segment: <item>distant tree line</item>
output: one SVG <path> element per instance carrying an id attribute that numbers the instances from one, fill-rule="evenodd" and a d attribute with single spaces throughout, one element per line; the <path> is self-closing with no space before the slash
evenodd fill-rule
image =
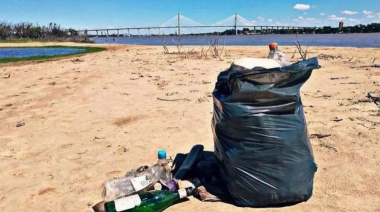
<path id="1" fill-rule="evenodd" d="M 257 27 L 256 30 L 248 28 L 244 28 L 241 30 L 237 30 L 238 35 L 239 34 L 294 34 L 298 33 L 313 34 L 323 34 L 346 33 L 371 33 L 380 32 L 380 23 L 370 23 L 372 24 L 363 25 L 361 24 L 353 26 L 348 26 L 341 28 L 334 28 L 330 26 L 326 26 L 321 28 L 307 28 L 303 29 L 283 28 L 278 29 L 275 27 L 272 29 L 271 27 L 265 28 L 263 27 L 262 29 Z M 224 35 L 235 35 L 235 29 L 229 29 L 217 34 Z"/>
<path id="2" fill-rule="evenodd" d="M 0 22 L 0 39 L 20 39 L 24 38 L 24 39 L 55 38 L 65 37 L 72 36 L 76 36 L 79 34 L 73 29 L 65 30 L 55 23 L 51 23 L 47 26 L 41 26 L 36 24 L 25 22 L 14 24 L 9 23 L 5 21 Z"/>

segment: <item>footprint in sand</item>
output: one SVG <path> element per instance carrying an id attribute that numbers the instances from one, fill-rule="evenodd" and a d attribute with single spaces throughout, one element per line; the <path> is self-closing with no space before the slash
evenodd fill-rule
<path id="1" fill-rule="evenodd" d="M 43 189 L 38 192 L 38 195 L 43 195 L 51 193 L 55 193 L 56 189 L 57 188 L 53 188 L 50 187 Z"/>
<path id="2" fill-rule="evenodd" d="M 143 116 L 132 116 L 130 117 L 120 118 L 115 121 L 114 122 L 115 125 L 119 126 L 128 125 L 133 123 L 143 118 Z"/>

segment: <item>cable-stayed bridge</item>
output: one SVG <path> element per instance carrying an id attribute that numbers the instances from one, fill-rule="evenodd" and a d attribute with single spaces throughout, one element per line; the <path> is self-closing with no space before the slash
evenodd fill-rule
<path id="1" fill-rule="evenodd" d="M 159 26 L 141 27 L 128 27 L 110 28 L 88 29 L 80 29 L 76 30 L 78 33 L 83 34 L 89 35 L 89 34 L 98 36 L 100 35 L 109 37 L 110 33 L 115 36 L 126 35 L 131 35 L 131 31 L 136 35 L 164 35 L 173 34 L 177 35 L 190 34 L 202 34 L 216 32 L 220 32 L 233 29 L 235 30 L 235 35 L 238 35 L 238 28 L 248 28 L 253 29 L 255 35 L 257 33 L 261 34 L 262 32 L 269 33 L 275 30 L 291 30 L 302 31 L 306 29 L 316 29 L 320 27 L 287 26 L 269 25 L 256 25 L 254 21 L 250 21 L 237 14 L 232 15 L 222 20 L 210 25 L 206 25 L 179 14 Z"/>

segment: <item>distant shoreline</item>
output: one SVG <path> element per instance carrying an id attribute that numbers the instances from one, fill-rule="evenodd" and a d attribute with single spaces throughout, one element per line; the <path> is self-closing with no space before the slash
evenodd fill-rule
<path id="1" fill-rule="evenodd" d="M 303 46 L 314 46 L 318 47 L 325 46 L 337 47 L 380 48 L 380 33 L 348 33 L 346 34 L 277 34 L 255 35 L 235 35 L 231 36 L 227 35 L 213 36 L 183 36 L 179 37 L 171 36 L 142 36 L 120 37 L 98 37 L 95 39 L 91 39 L 98 44 L 118 44 L 141 45 L 156 45 L 160 46 L 164 45 L 171 46 L 181 45 L 185 46 L 194 45 L 200 45 L 207 46 L 216 41 L 218 41 L 219 45 L 232 46 L 264 46 L 271 42 L 276 42 L 283 46 L 294 46 L 294 41 L 298 39 Z"/>

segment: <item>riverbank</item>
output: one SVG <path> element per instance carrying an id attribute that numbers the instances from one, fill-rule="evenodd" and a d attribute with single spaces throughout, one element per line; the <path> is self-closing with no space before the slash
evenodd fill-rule
<path id="1" fill-rule="evenodd" d="M 80 45 L 107 47 L 107 51 L 42 62 L 0 64 L 0 127 L 0 161 L 2 168 L 0 175 L 0 210 L 9 211 L 91 211 L 91 207 L 101 200 L 101 185 L 105 180 L 123 175 L 126 171 L 144 164 L 150 165 L 156 161 L 156 151 L 164 147 L 173 158 L 176 153 L 187 153 L 194 144 L 203 144 L 208 151 L 213 151 L 213 140 L 210 123 L 213 109 L 211 94 L 219 72 L 227 68 L 234 59 L 242 57 L 267 57 L 267 46 L 251 47 L 226 46 L 221 62 L 218 58 L 199 59 L 201 46 L 184 47 L 188 50 L 195 49 L 187 56 L 174 54 L 178 49 L 174 46 L 168 46 L 169 54 L 164 54 L 163 46 L 142 46 L 87 44 Z M 309 47 L 309 56 L 325 55 L 324 59 L 318 59 L 322 68 L 314 71 L 301 90 L 311 142 L 318 167 L 315 177 L 313 196 L 309 201 L 288 207 L 280 208 L 281 211 L 374 211 L 380 208 L 379 188 L 380 158 L 379 138 L 380 134 L 380 108 L 365 96 L 369 93 L 380 97 L 380 69 L 370 65 L 380 63 L 380 49 L 359 48 Z M 225 203 L 205 203 L 193 198 L 171 207 L 165 211 L 251 211 L 251 208 L 241 208 Z M 9 46 L 60 45 L 77 46 L 77 43 L 34 43 L 12 44 L 0 43 L 0 47 Z M 296 47 L 282 47 L 290 58 Z M 280 209 L 266 208 L 259 211 L 276 211 Z M 161 101 L 164 99 L 177 101 Z"/>

